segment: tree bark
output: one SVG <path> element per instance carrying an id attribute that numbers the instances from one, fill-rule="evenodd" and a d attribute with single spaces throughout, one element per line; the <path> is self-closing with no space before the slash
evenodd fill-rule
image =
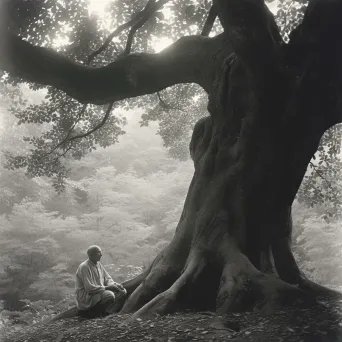
<path id="1" fill-rule="evenodd" d="M 291 207 L 308 165 L 325 131 L 333 125 L 341 121 L 341 57 L 342 43 L 332 30 L 341 28 L 342 0 L 315 0 L 310 2 L 303 23 L 294 31 L 288 44 L 283 42 L 273 17 L 262 0 L 215 0 L 213 4 L 224 29 L 224 34 L 214 38 L 194 37 L 183 38 L 159 55 L 131 55 L 116 61 L 104 68 L 91 69 L 71 62 L 46 49 L 30 46 L 14 36 L 6 46 L 11 58 L 0 56 L 0 63 L 11 72 L 15 71 L 28 79 L 57 87 L 83 102 L 102 103 L 157 91 L 176 83 L 197 82 L 207 91 L 209 98 L 208 109 L 210 116 L 199 120 L 195 126 L 189 148 L 195 171 L 174 237 L 168 246 L 160 253 L 146 272 L 125 284 L 130 296 L 122 310 L 123 313 L 134 312 L 132 318 L 151 313 L 166 313 L 182 309 L 229 311 L 239 311 L 257 308 L 268 312 L 282 305 L 309 301 L 316 295 L 340 295 L 309 281 L 302 273 L 296 263 L 291 250 Z M 16 53 L 25 51 L 30 54 L 31 62 L 26 61 Z M 40 60 L 39 68 L 32 63 Z"/>

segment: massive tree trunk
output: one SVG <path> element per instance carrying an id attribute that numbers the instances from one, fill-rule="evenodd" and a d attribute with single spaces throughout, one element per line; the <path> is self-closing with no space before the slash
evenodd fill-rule
<path id="1" fill-rule="evenodd" d="M 309 19 L 293 33 L 292 41 L 286 45 L 281 39 L 272 16 L 260 1 L 215 1 L 221 21 L 226 30 L 237 37 L 228 37 L 235 53 L 225 53 L 217 70 L 209 97 L 209 116 L 200 120 L 195 126 L 190 146 L 190 153 L 194 163 L 195 171 L 180 220 L 173 240 L 158 256 L 149 271 L 135 283 L 128 284 L 134 289 L 122 312 L 136 312 L 134 317 L 151 312 L 166 313 L 183 307 L 224 312 L 257 308 L 271 310 L 286 303 L 309 300 L 315 295 L 332 295 L 333 292 L 313 283 L 306 278 L 298 267 L 291 251 L 291 236 L 292 230 L 291 207 L 310 160 L 316 151 L 322 135 L 332 125 L 340 120 L 338 100 L 340 88 L 340 68 L 335 58 L 340 55 L 341 47 L 328 40 L 332 32 L 307 35 Z M 239 5 L 243 11 L 250 11 L 254 17 L 244 23 L 234 16 Z M 341 2 L 330 1 L 329 20 L 333 20 L 333 9 L 341 15 Z M 312 3 L 306 16 L 317 14 L 317 4 Z"/>
<path id="2" fill-rule="evenodd" d="M 34 47 L 9 35 L 7 45 L 2 45 L 11 57 L 0 57 L 0 61 L 5 69 L 34 81 L 55 86 L 83 102 L 102 103 L 156 91 L 180 82 L 197 82 L 208 92 L 209 100 L 208 106 L 209 116 L 200 120 L 195 126 L 190 144 L 190 153 L 195 166 L 195 171 L 174 237 L 168 246 L 160 253 L 146 272 L 124 284 L 130 296 L 121 312 L 135 312 L 134 317 L 152 312 L 165 313 L 181 309 L 217 310 L 223 312 L 257 308 L 271 310 L 280 305 L 307 300 L 313 295 L 334 294 L 326 289 L 309 281 L 298 268 L 291 250 L 291 207 L 310 160 L 316 151 L 322 135 L 331 126 L 341 121 L 340 103 L 342 42 L 333 33 L 341 32 L 342 0 L 321 0 L 311 1 L 303 22 L 293 33 L 288 44 L 283 43 L 273 17 L 262 0 L 215 0 L 214 5 L 224 30 L 223 34 L 215 38 L 193 37 L 184 38 L 158 55 L 133 55 L 125 57 L 104 68 L 92 69 L 77 65 L 43 49 Z M 33 59 L 27 63 L 27 55 Z"/>

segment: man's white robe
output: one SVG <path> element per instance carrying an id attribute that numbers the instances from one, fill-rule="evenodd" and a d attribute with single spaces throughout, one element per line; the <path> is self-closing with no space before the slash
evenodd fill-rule
<path id="1" fill-rule="evenodd" d="M 89 259 L 81 263 L 76 272 L 76 290 L 75 290 L 77 306 L 79 310 L 87 310 L 95 306 L 102 298 L 101 294 L 106 291 L 105 286 L 115 285 L 116 284 L 100 262 L 94 263 Z"/>

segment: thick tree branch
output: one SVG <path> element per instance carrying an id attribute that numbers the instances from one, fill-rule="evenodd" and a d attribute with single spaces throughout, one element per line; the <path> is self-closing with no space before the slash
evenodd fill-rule
<path id="1" fill-rule="evenodd" d="M 339 32 L 341 32 L 342 26 L 341 15 L 342 17 L 342 1 L 338 0 L 310 0 L 304 16 L 302 24 L 300 29 L 302 38 L 314 44 L 327 46 L 332 45 L 341 44 L 341 38 Z"/>
<path id="2" fill-rule="evenodd" d="M 197 83 L 207 90 L 212 85 L 208 83 L 207 73 L 211 71 L 210 66 L 212 62 L 210 58 L 219 48 L 222 43 L 222 36 L 214 39 L 205 37 L 191 36 L 182 38 L 158 54 L 133 54 L 119 58 L 105 67 L 93 68 L 76 63 L 65 57 L 49 49 L 35 46 L 8 32 L 7 39 L 0 41 L 0 68 L 33 82 L 52 86 L 65 92 L 72 97 L 83 103 L 103 104 L 141 95 L 153 93 L 178 83 Z"/>
<path id="3" fill-rule="evenodd" d="M 342 0 L 311 0 L 306 10 L 302 23 L 290 34 L 290 41 L 286 50 L 286 57 L 287 63 L 296 73 L 298 77 L 297 92 L 297 96 L 301 105 L 298 111 L 306 112 L 311 124 L 321 134 L 334 125 L 338 123 L 342 122 L 342 108 L 341 104 L 342 84 L 342 40 L 339 33 L 342 29 Z"/>
<path id="4" fill-rule="evenodd" d="M 263 66 L 268 66 L 274 60 L 276 45 L 282 42 L 279 30 L 272 14 L 264 3 L 264 0 L 212 0 L 216 9 L 225 33 L 231 41 L 234 51 L 240 59 L 245 61 L 248 66 L 254 70 L 258 70 Z"/>
<path id="5" fill-rule="evenodd" d="M 342 23 L 341 19 L 342 15 L 342 2 L 339 0 L 311 0 L 306 10 L 302 23 L 293 30 L 290 35 L 289 48 L 289 52 L 297 67 L 303 65 L 312 54 L 321 51 L 325 56 L 329 56 L 330 49 L 336 49 L 341 50 L 342 43 L 340 35 L 337 33 L 342 31 Z"/>

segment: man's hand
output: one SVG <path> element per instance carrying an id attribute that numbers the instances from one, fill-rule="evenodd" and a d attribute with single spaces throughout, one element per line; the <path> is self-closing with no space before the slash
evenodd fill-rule
<path id="1" fill-rule="evenodd" d="M 113 292 L 117 291 L 121 291 L 119 292 L 125 291 L 124 287 L 120 284 L 116 283 L 105 287 L 106 290 L 109 290 Z"/>
<path id="2" fill-rule="evenodd" d="M 116 290 L 116 287 L 113 285 L 108 285 L 110 286 L 105 286 L 105 290 L 114 291 Z"/>
<path id="3" fill-rule="evenodd" d="M 120 289 L 118 290 L 125 291 L 125 289 L 121 284 L 117 283 L 114 284 Z"/>

